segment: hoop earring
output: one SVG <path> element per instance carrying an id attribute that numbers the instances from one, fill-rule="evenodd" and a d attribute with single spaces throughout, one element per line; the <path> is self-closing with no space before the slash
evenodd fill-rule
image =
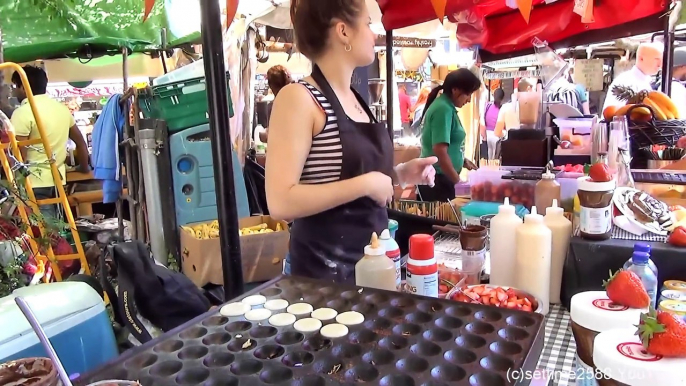
<path id="1" fill-rule="evenodd" d="M 344 49 L 345 49 L 346 52 L 350 52 L 352 50 L 352 46 L 350 44 L 346 44 Z"/>

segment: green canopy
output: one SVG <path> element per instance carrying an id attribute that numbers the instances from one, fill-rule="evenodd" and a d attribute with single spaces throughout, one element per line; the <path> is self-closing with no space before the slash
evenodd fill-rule
<path id="1" fill-rule="evenodd" d="M 110 54 L 119 52 L 125 47 L 134 52 L 142 52 L 161 48 L 162 41 L 161 32 L 162 28 L 166 28 L 168 47 L 199 40 L 199 18 L 192 17 L 188 20 L 179 17 L 181 7 L 190 8 L 189 0 L 157 0 L 148 19 L 143 23 L 144 0 L 37 0 L 41 5 L 37 7 L 33 0 L 14 0 L 12 1 L 0 1 L 0 15 L 4 53 L 4 60 L 20 63 L 40 59 Z M 169 22 L 175 18 L 175 24 Z"/>

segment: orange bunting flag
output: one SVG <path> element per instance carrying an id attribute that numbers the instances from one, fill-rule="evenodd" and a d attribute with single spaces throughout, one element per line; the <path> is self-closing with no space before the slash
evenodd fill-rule
<path id="1" fill-rule="evenodd" d="M 593 11 L 594 5 L 592 0 L 575 0 L 573 12 L 581 16 L 582 23 L 592 23 L 595 21 L 593 15 Z"/>
<path id="2" fill-rule="evenodd" d="M 236 16 L 238 5 L 238 1 L 240 0 L 226 0 L 226 28 L 228 29 L 232 23 L 235 16 Z"/>
<path id="3" fill-rule="evenodd" d="M 143 22 L 145 22 L 150 14 L 155 4 L 155 1 L 157 0 L 144 0 L 144 9 Z"/>
<path id="4" fill-rule="evenodd" d="M 446 12 L 447 0 L 430 0 L 433 7 L 436 15 L 439 20 L 442 24 L 445 17 Z"/>
<path id="5" fill-rule="evenodd" d="M 532 7 L 533 0 L 517 0 L 517 7 L 528 25 L 528 22 L 529 24 Z"/>

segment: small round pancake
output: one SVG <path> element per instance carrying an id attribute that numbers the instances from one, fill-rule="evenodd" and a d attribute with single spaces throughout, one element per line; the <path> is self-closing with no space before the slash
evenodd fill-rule
<path id="1" fill-rule="evenodd" d="M 239 302 L 230 303 L 225 305 L 221 307 L 219 312 L 221 316 L 229 317 L 243 316 L 246 312 L 250 311 L 251 307 L 245 303 Z"/>
<path id="2" fill-rule="evenodd" d="M 258 309 L 256 309 L 248 311 L 245 315 L 246 320 L 253 321 L 262 321 L 268 319 L 269 319 L 272 314 L 273 313 L 269 310 L 262 308 Z"/>
<path id="3" fill-rule="evenodd" d="M 313 332 L 317 331 L 322 327 L 322 323 L 320 320 L 313 318 L 305 318 L 299 320 L 295 322 L 293 326 L 294 326 L 295 330 L 304 333 Z"/>
<path id="4" fill-rule="evenodd" d="M 308 314 L 309 314 L 313 311 L 313 307 L 310 304 L 306 303 L 294 303 L 296 304 L 292 304 L 287 308 L 287 312 L 293 314 L 297 316 Z"/>
<path id="5" fill-rule="evenodd" d="M 322 336 L 326 338 L 333 339 L 340 338 L 348 334 L 349 330 L 347 326 L 342 324 L 334 323 L 322 327 L 320 332 Z"/>
<path id="6" fill-rule="evenodd" d="M 354 311 L 349 311 L 339 314 L 336 318 L 336 322 L 345 325 L 349 326 L 356 325 L 360 324 L 364 322 L 364 317 L 361 313 Z"/>
<path id="7" fill-rule="evenodd" d="M 250 306 L 256 306 L 264 304 L 266 301 L 266 297 L 262 295 L 253 295 L 247 297 L 242 300 L 242 302 Z"/>
<path id="8" fill-rule="evenodd" d="M 320 308 L 318 309 L 313 311 L 311 315 L 314 318 L 324 321 L 326 321 L 334 319 L 338 315 L 337 311 L 331 308 Z"/>
<path id="9" fill-rule="evenodd" d="M 271 299 L 273 300 L 269 300 L 265 303 L 264 304 L 264 308 L 268 309 L 272 311 L 279 311 L 284 310 L 289 306 L 289 302 L 283 299 Z"/>
<path id="10" fill-rule="evenodd" d="M 271 316 L 268 321 L 272 326 L 277 327 L 283 327 L 291 325 L 297 321 L 295 315 L 287 313 L 280 313 Z"/>

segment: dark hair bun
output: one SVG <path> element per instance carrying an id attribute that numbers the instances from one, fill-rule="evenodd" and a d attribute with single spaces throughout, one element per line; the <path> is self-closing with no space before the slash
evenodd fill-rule
<path id="1" fill-rule="evenodd" d="M 354 25 L 357 17 L 364 6 L 367 6 L 360 0 L 291 0 L 291 7 L 290 11 L 294 32 L 295 40 L 298 51 L 310 59 L 314 59 L 321 54 L 326 46 L 329 37 L 328 33 L 335 19 L 337 19 L 347 24 Z"/>

